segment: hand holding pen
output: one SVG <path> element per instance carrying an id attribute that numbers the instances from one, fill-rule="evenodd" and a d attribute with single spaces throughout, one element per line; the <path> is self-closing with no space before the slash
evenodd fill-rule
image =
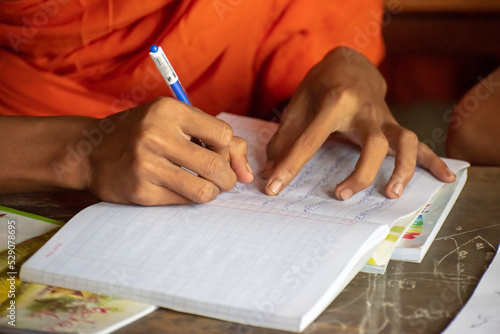
<path id="1" fill-rule="evenodd" d="M 173 95 L 176 99 L 185 103 L 191 105 L 188 97 L 177 75 L 161 47 L 154 45 L 150 47 L 150 55 L 170 89 Z M 207 148 L 207 145 L 201 140 L 193 136 L 191 140 L 204 148 Z M 233 191 L 237 192 L 236 184 L 233 188 Z M 250 166 L 245 166 L 248 171 Z"/>
<path id="2" fill-rule="evenodd" d="M 245 172 L 246 156 L 246 143 L 232 136 L 232 128 L 226 123 L 208 115 L 195 108 L 170 98 L 163 97 L 110 116 L 103 120 L 93 119 L 85 129 L 89 134 L 104 123 L 109 133 L 102 137 L 102 142 L 93 149 L 88 157 L 89 163 L 80 164 L 86 169 L 79 174 L 88 184 L 83 188 L 88 190 L 103 201 L 126 204 L 157 205 L 204 203 L 212 201 L 222 192 L 230 191 L 236 182 L 251 182 L 252 174 Z M 204 148 L 189 140 L 195 136 L 204 141 L 211 150 Z M 74 162 L 74 158 L 70 156 L 71 161 L 62 161 L 66 165 Z M 228 164 L 228 155 L 233 163 Z M 78 147 L 77 142 L 70 147 Z"/>
<path id="3" fill-rule="evenodd" d="M 75 117 L 72 121 L 75 133 L 84 135 L 75 137 L 67 145 L 68 154 L 53 158 L 59 166 L 69 166 L 57 172 L 64 178 L 72 177 L 74 189 L 87 190 L 103 201 L 116 203 L 146 205 L 158 205 L 204 203 L 214 200 L 221 192 L 230 191 L 238 181 L 246 184 L 253 180 L 253 175 L 248 167 L 246 142 L 241 138 L 233 136 L 233 130 L 227 123 L 209 115 L 194 107 L 171 98 L 161 97 L 149 102 L 101 119 L 85 117 Z M 95 143 L 88 152 L 80 156 L 75 152 L 85 144 L 91 145 L 90 140 Z M 194 137 L 206 143 L 207 149 L 190 141 Z"/>

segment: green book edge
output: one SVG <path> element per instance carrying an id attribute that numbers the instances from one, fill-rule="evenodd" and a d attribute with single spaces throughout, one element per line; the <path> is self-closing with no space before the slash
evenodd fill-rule
<path id="1" fill-rule="evenodd" d="M 16 214 L 22 216 L 35 219 L 60 226 L 62 226 L 65 224 L 64 222 L 49 218 L 33 214 L 18 210 L 2 206 L 0 206 L 0 210 L 10 213 Z"/>

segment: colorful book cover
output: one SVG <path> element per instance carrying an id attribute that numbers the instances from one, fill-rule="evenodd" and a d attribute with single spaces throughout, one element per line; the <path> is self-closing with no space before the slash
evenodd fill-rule
<path id="1" fill-rule="evenodd" d="M 388 234 L 361 270 L 362 272 L 380 274 L 384 274 L 391 258 L 391 256 L 398 243 L 406 232 L 410 226 L 412 221 L 415 219 L 415 215 L 411 215 L 397 221 L 391 228 Z"/>
<path id="2" fill-rule="evenodd" d="M 467 177 L 467 168 L 457 173 L 457 180 L 453 183 L 443 185 L 433 197 L 429 203 L 411 225 L 397 245 L 390 259 L 412 262 L 421 262 L 444 222 L 465 184 Z"/>
<path id="3" fill-rule="evenodd" d="M 71 290 L 50 286 L 23 282 L 18 279 L 20 265 L 54 235 L 64 223 L 0 206 L 0 326 L 6 330 L 20 329 L 27 330 L 66 333 L 108 333 L 121 327 L 155 310 L 155 306 L 129 301 L 112 297 Z"/>
<path id="4" fill-rule="evenodd" d="M 380 274 L 384 274 L 390 260 L 396 260 L 412 262 L 421 262 L 431 244 L 438 232 L 461 191 L 466 181 L 467 175 L 467 169 L 458 172 L 456 182 L 449 184 L 444 184 L 436 193 L 425 207 L 415 215 L 404 218 L 394 224 L 391 228 L 390 232 L 386 238 L 376 250 L 367 263 L 361 270 L 363 272 Z"/>

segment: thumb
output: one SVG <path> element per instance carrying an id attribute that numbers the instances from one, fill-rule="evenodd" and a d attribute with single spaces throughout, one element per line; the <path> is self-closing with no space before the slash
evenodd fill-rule
<path id="1" fill-rule="evenodd" d="M 247 143 L 243 138 L 235 136 L 229 146 L 229 154 L 231 167 L 235 173 L 239 182 L 247 184 L 253 181 L 254 176 L 251 168 L 248 161 L 247 156 Z"/>

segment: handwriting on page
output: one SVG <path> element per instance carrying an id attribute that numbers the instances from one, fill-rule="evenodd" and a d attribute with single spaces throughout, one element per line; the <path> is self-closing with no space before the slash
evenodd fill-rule
<path id="1" fill-rule="evenodd" d="M 337 185 L 348 177 L 355 167 L 360 155 L 360 148 L 338 137 L 329 138 L 280 195 L 274 197 L 264 196 L 264 189 L 266 182 L 259 174 L 266 163 L 266 147 L 279 125 L 255 119 L 242 119 L 235 115 L 222 113 L 219 117 L 230 124 L 234 130 L 234 134 L 244 138 L 248 144 L 248 156 L 250 165 L 255 172 L 255 181 L 247 185 L 238 184 L 239 189 L 238 194 L 230 193 L 220 194 L 220 198 L 227 202 L 231 201 L 294 212 L 315 214 L 346 219 L 353 219 L 387 225 L 406 216 L 410 213 L 421 209 L 428 201 L 430 197 L 441 187 L 442 183 L 422 168 L 417 167 L 411 180 L 405 188 L 404 195 L 395 200 L 388 199 L 385 195 L 385 187 L 394 170 L 395 159 L 391 156 L 386 157 L 382 163 L 374 180 L 368 188 L 356 194 L 347 201 L 334 200 L 333 193 Z M 445 161 L 450 169 L 455 172 L 469 165 L 464 162 L 449 159 Z"/>
<path id="2" fill-rule="evenodd" d="M 375 213 L 393 204 L 393 201 L 385 197 L 384 188 L 392 171 L 393 163 L 391 159 L 385 162 L 381 169 L 390 171 L 379 174 L 371 186 L 354 196 L 348 201 L 339 201 L 333 198 L 334 188 L 352 172 L 359 157 L 359 151 L 345 144 L 331 141 L 326 143 L 309 163 L 307 163 L 290 185 L 278 196 L 272 197 L 263 195 L 263 188 L 266 182 L 258 176 L 253 183 L 239 186 L 239 191 L 236 197 L 229 194 L 222 194 L 223 199 L 272 208 L 330 216 L 342 217 L 346 219 L 367 220 Z M 251 156 L 250 161 L 254 170 L 261 170 L 263 162 Z M 254 147 L 253 152 L 260 154 Z"/>

